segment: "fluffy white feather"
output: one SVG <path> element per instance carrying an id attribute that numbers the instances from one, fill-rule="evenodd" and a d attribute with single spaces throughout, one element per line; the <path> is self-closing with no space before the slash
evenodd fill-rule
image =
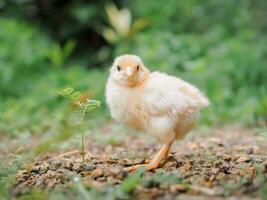
<path id="1" fill-rule="evenodd" d="M 112 116 L 116 121 L 136 127 L 158 138 L 160 142 L 165 143 L 171 142 L 176 139 L 181 138 L 193 128 L 197 119 L 200 109 L 209 105 L 208 99 L 194 86 L 178 78 L 159 72 L 150 73 L 148 69 L 143 64 L 139 57 L 132 55 L 125 55 L 120 57 L 119 57 L 114 61 L 106 87 L 106 100 Z"/>

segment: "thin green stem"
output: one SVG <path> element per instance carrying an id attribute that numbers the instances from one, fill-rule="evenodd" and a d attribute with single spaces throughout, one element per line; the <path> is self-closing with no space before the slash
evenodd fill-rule
<path id="1" fill-rule="evenodd" d="M 84 116 L 86 112 L 86 110 L 88 106 L 86 105 L 82 111 L 81 112 L 80 126 L 81 136 L 81 141 L 82 139 L 81 144 L 82 142 L 81 149 L 82 163 L 82 167 L 84 167 L 85 161 L 85 152 L 84 137 L 84 131 L 83 127 L 84 123 Z"/>

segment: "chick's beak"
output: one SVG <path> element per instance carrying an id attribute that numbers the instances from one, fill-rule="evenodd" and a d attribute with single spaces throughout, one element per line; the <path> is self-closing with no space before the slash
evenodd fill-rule
<path id="1" fill-rule="evenodd" d="M 126 75 L 128 76 L 132 76 L 133 74 L 133 69 L 131 67 L 127 67 L 126 70 Z"/>

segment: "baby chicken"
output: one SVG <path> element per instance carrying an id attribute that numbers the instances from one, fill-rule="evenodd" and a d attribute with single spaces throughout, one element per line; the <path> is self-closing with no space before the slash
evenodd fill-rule
<path id="1" fill-rule="evenodd" d="M 163 144 L 162 148 L 148 164 L 144 164 L 147 170 L 151 170 L 157 168 L 162 160 L 167 157 L 170 147 L 175 140 L 183 138 L 195 125 L 200 109 L 209 105 L 209 100 L 194 86 L 178 78 L 159 72 L 150 72 L 144 65 L 139 56 L 126 54 L 116 58 L 110 70 L 110 74 L 106 86 L 106 101 L 111 113 L 112 118 L 121 123 L 135 127 L 157 138 L 159 142 Z M 142 165 L 134 165 L 127 169 L 133 171 Z"/>

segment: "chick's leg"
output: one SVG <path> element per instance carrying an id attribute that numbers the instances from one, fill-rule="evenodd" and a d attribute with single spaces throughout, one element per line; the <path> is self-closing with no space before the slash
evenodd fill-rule
<path id="1" fill-rule="evenodd" d="M 168 144 L 164 144 L 160 150 L 150 162 L 151 163 L 146 164 L 147 171 L 148 170 L 150 170 L 158 168 L 159 165 L 161 161 L 167 157 L 171 146 L 173 144 L 171 143 L 166 143 Z"/>
<path id="2" fill-rule="evenodd" d="M 160 150 L 151 161 L 147 164 L 142 164 L 131 166 L 126 168 L 127 171 L 134 171 L 138 168 L 144 166 L 145 166 L 147 170 L 150 170 L 158 168 L 159 165 L 161 161 L 167 157 L 171 146 L 172 144 L 172 142 L 170 143 L 163 144 L 162 148 Z"/>

